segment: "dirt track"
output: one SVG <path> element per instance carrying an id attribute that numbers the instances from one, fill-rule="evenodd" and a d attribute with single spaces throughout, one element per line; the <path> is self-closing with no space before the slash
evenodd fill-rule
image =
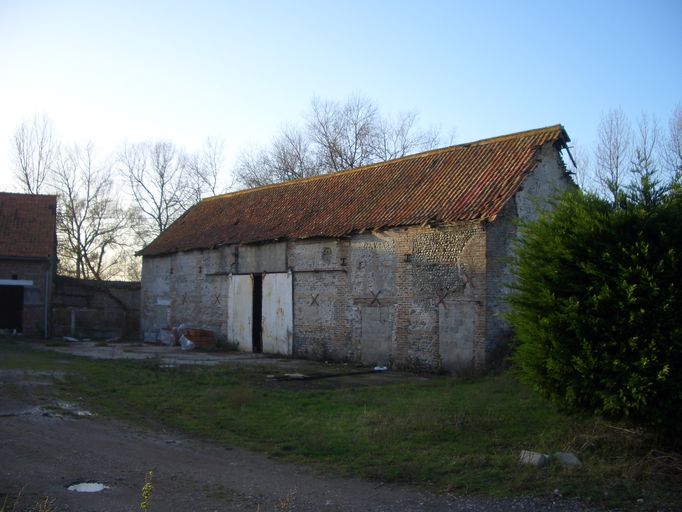
<path id="1" fill-rule="evenodd" d="M 45 495 L 54 500 L 56 510 L 125 512 L 139 509 L 140 492 L 147 470 L 155 471 L 151 511 L 253 511 L 286 510 L 317 511 L 358 510 L 395 511 L 583 510 L 574 503 L 542 501 L 521 498 L 512 500 L 464 499 L 426 493 L 415 489 L 324 475 L 297 465 L 275 462 L 262 455 L 239 449 L 227 449 L 173 434 L 147 432 L 107 418 L 83 416 L 76 404 L 54 403 L 45 391 L 58 375 L 12 370 L 0 370 L 0 509 L 4 494 L 14 496 L 23 488 L 22 504 L 29 505 Z M 110 487 L 99 493 L 77 493 L 66 489 L 71 483 L 100 481 Z"/>

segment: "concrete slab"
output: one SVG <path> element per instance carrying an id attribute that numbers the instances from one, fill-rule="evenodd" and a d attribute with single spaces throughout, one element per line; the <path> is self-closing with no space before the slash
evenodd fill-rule
<path id="1" fill-rule="evenodd" d="M 306 378 L 297 381 L 277 382 L 277 384 L 289 387 L 316 388 L 337 387 L 345 385 L 352 386 L 365 386 L 413 382 L 445 377 L 431 376 L 424 376 L 412 373 L 399 371 L 371 372 L 371 368 L 352 365 L 330 364 L 311 360 L 287 358 L 274 355 L 233 351 L 220 352 L 184 351 L 179 347 L 135 342 L 113 342 L 105 344 L 94 342 L 77 341 L 60 344 L 40 342 L 30 342 L 31 347 L 93 359 L 112 359 L 155 360 L 161 365 L 175 366 L 188 365 L 208 366 L 227 365 L 249 365 L 268 368 L 271 373 L 278 376 L 288 373 L 302 373 Z"/>

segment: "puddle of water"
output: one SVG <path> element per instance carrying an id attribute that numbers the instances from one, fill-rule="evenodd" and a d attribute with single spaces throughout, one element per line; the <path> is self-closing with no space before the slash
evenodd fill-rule
<path id="1" fill-rule="evenodd" d="M 106 485 L 98 482 L 85 482 L 81 483 L 73 484 L 67 487 L 67 490 L 71 491 L 89 493 L 99 492 L 110 487 Z"/>

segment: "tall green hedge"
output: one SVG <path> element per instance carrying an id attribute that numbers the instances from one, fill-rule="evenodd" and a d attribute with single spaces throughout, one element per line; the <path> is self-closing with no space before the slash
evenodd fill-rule
<path id="1" fill-rule="evenodd" d="M 594 413 L 672 432 L 682 433 L 682 267 L 682 202 L 679 195 L 672 194 L 656 205 L 641 205 L 627 199 L 617 206 L 595 196 L 579 192 L 571 192 L 557 199 L 552 210 L 537 221 L 522 227 L 515 265 L 516 280 L 510 317 L 519 343 L 514 357 L 524 377 L 545 395 L 566 409 Z"/>

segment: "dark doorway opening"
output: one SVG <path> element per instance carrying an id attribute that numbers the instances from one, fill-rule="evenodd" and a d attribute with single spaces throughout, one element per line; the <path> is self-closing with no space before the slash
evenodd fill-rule
<path id="1" fill-rule="evenodd" d="M 261 353 L 263 349 L 262 346 L 262 274 L 253 274 L 253 287 L 252 316 L 252 352 Z"/>
<path id="2" fill-rule="evenodd" d="M 22 333 L 23 327 L 22 323 L 24 299 L 24 286 L 0 286 L 0 329 L 11 329 Z"/>

